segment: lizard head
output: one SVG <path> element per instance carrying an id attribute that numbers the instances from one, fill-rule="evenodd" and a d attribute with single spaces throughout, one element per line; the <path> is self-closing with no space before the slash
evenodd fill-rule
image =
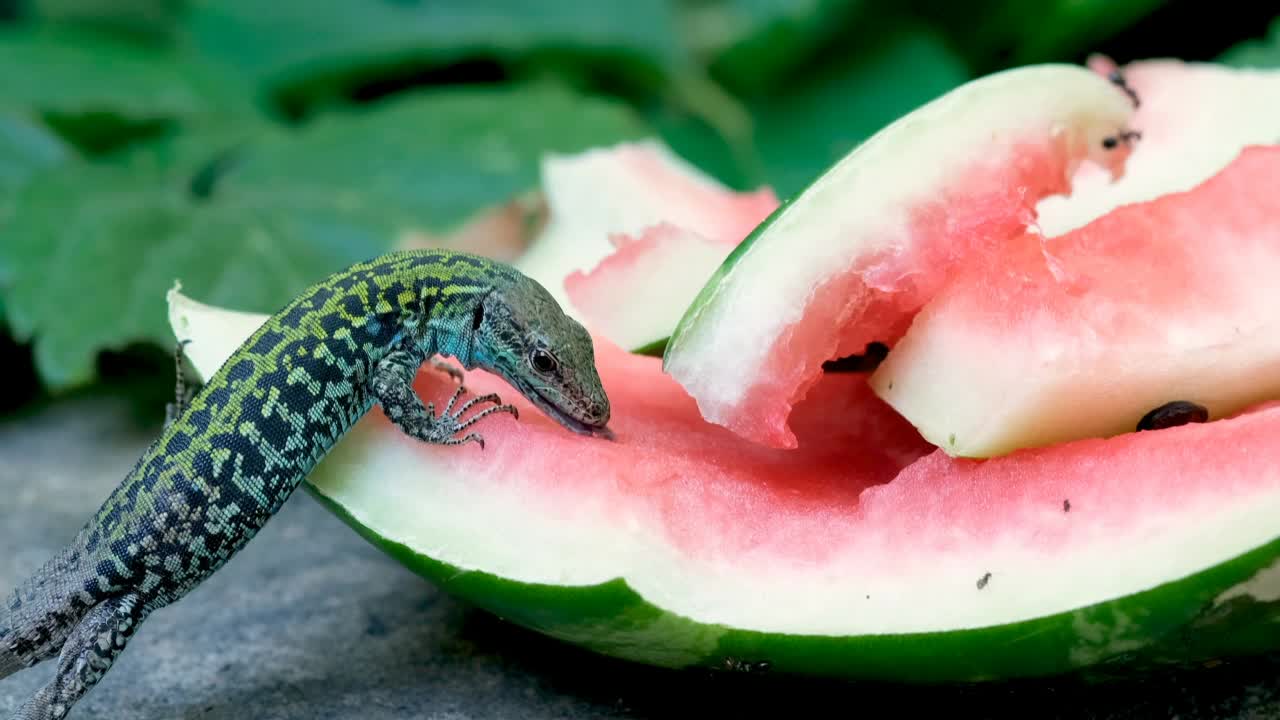
<path id="1" fill-rule="evenodd" d="M 596 368 L 592 338 L 582 325 L 567 315 L 544 287 L 526 276 L 517 275 L 513 283 L 505 283 L 486 295 L 474 311 L 472 353 L 477 364 L 501 376 L 546 414 L 570 430 L 582 434 L 612 437 L 607 425 L 610 418 L 610 404 Z"/>

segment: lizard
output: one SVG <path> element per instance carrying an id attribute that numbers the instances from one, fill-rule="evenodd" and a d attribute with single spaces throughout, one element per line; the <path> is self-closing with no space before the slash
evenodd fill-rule
<path id="1" fill-rule="evenodd" d="M 451 356 L 467 370 L 478 368 L 496 374 L 563 427 L 583 435 L 611 439 L 609 401 L 596 368 L 592 338 L 582 325 L 567 315 L 542 285 L 507 264 L 470 254 L 445 250 L 396 251 L 353 265 L 310 286 L 263 323 L 189 399 L 181 386 L 183 340 L 174 352 L 179 366 L 177 400 L 168 409 L 163 430 L 74 538 L 0 604 L 0 678 L 57 656 L 55 676 L 19 707 L 14 720 L 61 719 L 104 675 L 151 612 L 176 602 L 219 569 L 264 526 L 342 435 L 377 404 L 400 431 L 423 442 L 443 445 L 484 444 L 484 437 L 470 428 L 493 413 L 510 413 L 518 422 L 518 410 L 491 393 L 457 404 L 465 387 L 460 383 L 439 415 L 414 392 L 413 381 L 425 362 L 449 369 L 440 358 Z"/>

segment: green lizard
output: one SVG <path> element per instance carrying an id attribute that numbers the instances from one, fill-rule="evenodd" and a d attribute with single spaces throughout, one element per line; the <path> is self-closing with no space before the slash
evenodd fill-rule
<path id="1" fill-rule="evenodd" d="M 423 362 L 450 355 L 467 369 L 482 368 L 501 376 L 541 410 L 575 433 L 609 437 L 610 406 L 596 369 L 592 339 L 581 325 L 565 315 L 545 288 L 506 265 L 472 255 L 434 250 L 396 252 L 353 266 L 314 285 L 274 315 L 235 352 L 188 403 L 180 390 L 161 434 L 72 542 L 0 605 L 0 678 L 58 654 L 56 676 L 16 712 L 15 720 L 60 719 L 104 675 L 139 626 L 154 610 L 175 602 L 227 562 L 267 522 L 338 439 L 376 403 L 406 434 L 431 444 L 485 443 L 479 433 L 460 434 L 491 413 L 517 411 L 492 393 L 454 407 L 464 388 L 460 385 L 441 414 L 421 402 L 411 384 Z M 491 404 L 465 420 L 463 414 L 480 404 Z"/>

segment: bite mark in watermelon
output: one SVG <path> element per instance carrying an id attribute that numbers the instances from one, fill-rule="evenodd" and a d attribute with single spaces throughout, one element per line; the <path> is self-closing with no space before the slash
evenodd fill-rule
<path id="1" fill-rule="evenodd" d="M 1122 205 L 1148 201 L 1169 193 L 1188 191 L 1224 169 L 1246 146 L 1280 144 L 1280 125 L 1277 121 L 1277 110 L 1280 106 L 1280 71 L 1240 69 L 1205 63 L 1188 63 L 1175 60 L 1140 61 L 1118 68 L 1142 101 L 1129 124 L 1143 135 L 1126 162 L 1124 176 L 1114 180 L 1105 169 L 1091 163 L 1083 163 L 1073 179 L 1071 195 L 1045 197 L 1037 207 L 1040 230 L 1048 236 L 1058 236 L 1085 225 Z M 1101 75 L 1116 67 L 1102 57 L 1091 63 Z"/>
<path id="2" fill-rule="evenodd" d="M 919 428 L 926 438 L 955 456 L 988 457 L 1023 448 L 1133 432 L 1146 413 L 1171 401 L 1186 400 L 1206 407 L 1214 419 L 1280 396 L 1280 330 L 1273 288 L 1280 271 L 1280 147 L 1247 149 L 1223 171 L 1193 190 L 1118 208 L 1082 228 L 1052 240 L 1029 234 L 992 259 L 963 266 L 927 305 L 870 380 L 877 393 Z"/>
<path id="3" fill-rule="evenodd" d="M 798 441 L 787 420 L 793 405 L 804 398 L 821 376 L 824 360 L 862 352 L 869 342 L 893 343 L 906 330 L 911 318 L 946 279 L 953 268 L 968 257 L 993 253 L 1033 223 L 1035 204 L 1045 196 L 1066 192 L 1074 169 L 1087 158 L 1118 176 L 1129 148 L 1105 149 L 1103 140 L 1124 130 L 1133 108 L 1127 96 L 1104 78 L 1082 67 L 1049 65 L 1013 69 L 968 83 L 895 122 L 861 145 L 767 219 L 737 248 L 705 286 L 670 337 L 664 367 L 695 398 L 704 417 L 754 441 L 777 448 L 795 448 Z"/>

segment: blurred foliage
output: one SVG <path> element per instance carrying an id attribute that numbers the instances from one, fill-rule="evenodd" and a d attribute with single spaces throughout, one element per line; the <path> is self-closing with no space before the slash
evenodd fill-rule
<path id="1" fill-rule="evenodd" d="M 517 79 L 548 72 L 584 81 L 607 81 L 650 91 L 669 81 L 682 63 L 683 47 L 674 39 L 672 8 L 667 2 L 585 3 L 578 0 L 482 0 L 478 2 L 421 2 L 414 0 L 325 0 L 322 12 L 314 0 L 194 0 L 186 29 L 199 53 L 233 69 L 296 113 L 318 103 L 364 98 L 408 84 Z M 453 77 L 439 69 L 455 66 Z"/>
<path id="2" fill-rule="evenodd" d="M 1221 56 L 1220 60 L 1227 64 L 1238 67 L 1271 68 L 1280 68 L 1280 17 L 1272 23 L 1268 36 L 1263 39 L 1244 41 L 1230 49 Z"/>
<path id="3" fill-rule="evenodd" d="M 630 3 L 592 3 L 570 0 L 0 0 L 0 320 L 7 357 L 27 353 L 45 386 L 58 391 L 94 380 L 102 351 L 169 343 L 163 293 L 179 278 L 190 294 L 206 301 L 262 310 L 278 305 L 312 279 L 357 258 L 416 241 L 450 245 L 468 222 L 536 188 L 540 155 L 655 135 L 730 186 L 745 189 L 767 184 L 788 196 L 885 124 L 970 78 L 1014 65 L 1047 61 L 1079 62 L 1098 50 L 1123 61 L 1156 55 L 1280 67 L 1280 24 L 1268 25 L 1276 11 L 1234 0 L 977 0 L 967 3 L 927 0 L 649 0 Z"/>
<path id="4" fill-rule="evenodd" d="M 823 168 L 839 160 L 863 140 L 891 121 L 970 79 L 964 60 L 953 52 L 938 33 L 924 24 L 882 23 L 881 32 L 861 46 L 858 53 L 824 58 L 811 72 L 791 84 L 784 95 L 762 98 L 751 103 L 757 122 L 757 141 L 768 181 L 784 196 L 803 190 Z"/>
<path id="5" fill-rule="evenodd" d="M 11 198 L 13 193 L 28 181 L 30 176 L 45 168 L 67 162 L 75 153 L 57 136 L 39 124 L 17 114 L 11 115 L 0 114 L 0 203 Z M 0 214 L 10 211 L 0 204 Z"/>
<path id="6" fill-rule="evenodd" d="M 24 9 L 33 19 L 55 22 L 70 27 L 95 27 L 127 36 L 135 41 L 163 44 L 172 40 L 174 32 L 182 18 L 187 6 L 187 0 L 27 0 Z"/>
<path id="7" fill-rule="evenodd" d="M 11 237 L 0 249 L 11 328 L 20 340 L 36 337 L 36 365 L 42 377 L 54 387 L 89 381 L 97 349 L 121 347 L 134 339 L 171 342 L 163 302 L 164 293 L 178 278 L 195 298 L 247 309 L 274 308 L 331 270 L 393 248 L 407 232 L 449 230 L 480 210 L 500 203 L 535 185 L 539 151 L 573 151 L 643 135 L 642 125 L 626 107 L 606 100 L 584 98 L 557 87 L 524 86 L 515 88 L 464 88 L 424 91 L 398 96 L 373 109 L 334 112 L 294 132 L 249 124 L 238 130 L 221 124 L 130 148 L 104 162 L 67 164 L 30 181 L 17 195 L 7 227 Z M 422 168 L 449 168 L 448 172 L 424 172 Z M 79 198 L 69 213 L 67 198 Z"/>

